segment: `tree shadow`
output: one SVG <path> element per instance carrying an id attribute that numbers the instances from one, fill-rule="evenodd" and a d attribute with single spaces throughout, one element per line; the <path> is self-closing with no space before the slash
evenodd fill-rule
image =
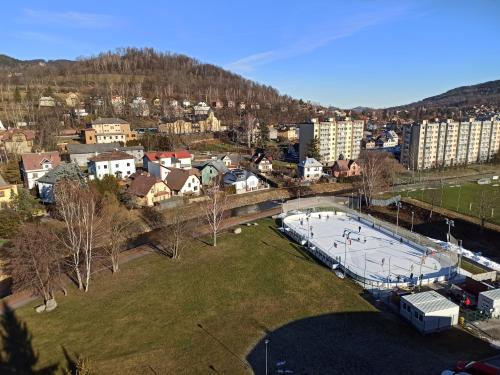
<path id="1" fill-rule="evenodd" d="M 422 336 L 406 322 L 401 319 L 389 319 L 378 312 L 345 312 L 311 317 L 291 322 L 267 334 L 255 345 L 246 358 L 255 374 L 265 374 L 266 344 L 267 339 L 268 373 L 319 374 L 436 374 L 447 368 L 451 367 L 459 360 L 481 359 L 493 355 L 494 351 L 488 344 L 460 329 L 454 328 L 443 332 Z"/>
<path id="2" fill-rule="evenodd" d="M 39 359 L 38 355 L 34 350 L 32 344 L 32 337 L 25 323 L 19 321 L 13 310 L 4 302 L 3 309 L 3 315 L 1 319 L 1 342 L 0 363 L 0 374 L 5 375 L 13 374 L 34 375 L 48 375 L 55 374 L 58 368 L 57 364 L 48 366 L 40 369 L 35 369 Z"/>

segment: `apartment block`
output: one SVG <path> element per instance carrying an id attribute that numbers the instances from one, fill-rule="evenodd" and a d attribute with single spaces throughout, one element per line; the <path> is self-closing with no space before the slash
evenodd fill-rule
<path id="1" fill-rule="evenodd" d="M 406 125 L 403 129 L 403 139 L 401 153 L 401 162 L 409 168 L 416 170 L 486 162 L 490 161 L 499 150 L 500 142 L 500 119 L 493 118 L 489 119 L 469 119 L 461 121 L 450 120 L 438 122 L 432 122 L 424 121 L 419 124 Z"/>
<path id="2" fill-rule="evenodd" d="M 122 119 L 114 118 L 100 118 L 92 122 L 91 127 L 83 131 L 83 137 L 86 144 L 101 144 L 119 142 L 124 144 L 129 141 L 137 139 L 137 132 L 130 129 L 130 124 Z"/>
<path id="3" fill-rule="evenodd" d="M 300 161 L 305 160 L 309 146 L 313 138 L 318 138 L 320 157 L 320 161 L 325 165 L 332 165 L 337 159 L 356 159 L 359 157 L 363 135 L 364 122 L 360 120 L 353 120 L 347 117 L 343 120 L 336 120 L 332 118 L 322 120 L 312 119 L 309 123 L 299 124 L 299 151 Z"/>

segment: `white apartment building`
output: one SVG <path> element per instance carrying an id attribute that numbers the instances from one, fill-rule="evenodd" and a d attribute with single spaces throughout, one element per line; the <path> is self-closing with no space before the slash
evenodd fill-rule
<path id="1" fill-rule="evenodd" d="M 364 122 L 361 120 L 353 120 L 348 117 L 341 121 L 330 118 L 321 121 L 317 119 L 312 119 L 311 122 L 299 125 L 299 156 L 301 161 L 305 160 L 311 142 L 313 138 L 317 138 L 319 142 L 320 160 L 324 165 L 331 165 L 340 158 L 347 159 L 358 159 L 361 149 L 361 142 L 363 135 Z"/>
<path id="2" fill-rule="evenodd" d="M 451 120 L 439 122 L 432 122 L 424 121 L 420 124 L 413 124 L 404 126 L 401 154 L 401 162 L 409 168 L 416 170 L 486 162 L 490 161 L 499 150 L 500 142 L 500 119 L 493 118 L 486 120 L 471 119 L 459 122 Z"/>
<path id="3" fill-rule="evenodd" d="M 105 152 L 89 159 L 88 166 L 90 176 L 91 174 L 95 178 L 100 179 L 107 175 L 113 176 L 119 179 L 124 179 L 136 172 L 134 157 L 122 151 L 113 151 L 111 152 Z"/>

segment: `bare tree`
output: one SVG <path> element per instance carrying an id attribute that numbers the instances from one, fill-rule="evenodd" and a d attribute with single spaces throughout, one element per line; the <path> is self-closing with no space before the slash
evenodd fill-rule
<path id="1" fill-rule="evenodd" d="M 13 281 L 14 290 L 29 290 L 36 295 L 40 295 L 44 300 L 44 302 L 54 298 L 54 290 L 60 281 L 60 263 L 62 254 L 59 249 L 57 244 L 57 240 L 50 226 L 46 224 L 32 223 L 26 223 L 21 228 L 8 251 L 7 268 L 9 273 L 12 277 Z"/>
<path id="2" fill-rule="evenodd" d="M 100 243 L 105 254 L 110 259 L 113 273 L 117 272 L 119 269 L 119 255 L 125 248 L 128 239 L 132 237 L 131 229 L 134 223 L 128 210 L 119 204 L 119 203 L 115 196 L 108 194 L 103 205 L 101 213 L 102 223 L 101 221 Z"/>
<path id="3" fill-rule="evenodd" d="M 184 215 L 175 215 L 171 224 L 166 229 L 164 245 L 164 248 L 174 260 L 180 258 L 180 255 L 188 243 L 188 239 L 192 237 L 193 231 L 193 226 L 192 222 L 186 221 Z"/>
<path id="4" fill-rule="evenodd" d="M 211 230 L 213 237 L 213 246 L 216 247 L 217 245 L 217 235 L 224 218 L 224 213 L 226 209 L 227 203 L 227 196 L 225 192 L 218 183 L 214 183 L 212 186 L 207 189 L 206 194 L 207 199 L 204 203 L 204 210 L 207 222 Z"/>
<path id="5" fill-rule="evenodd" d="M 97 231 L 99 219 L 97 213 L 97 198 L 95 193 L 90 190 L 88 186 L 83 185 L 79 182 L 65 180 L 61 180 L 56 184 L 55 191 L 56 208 L 57 214 L 64 224 L 64 229 L 59 237 L 61 243 L 69 252 L 69 260 L 70 266 L 74 272 L 79 289 L 83 289 L 88 292 L 90 280 L 91 270 Z"/>

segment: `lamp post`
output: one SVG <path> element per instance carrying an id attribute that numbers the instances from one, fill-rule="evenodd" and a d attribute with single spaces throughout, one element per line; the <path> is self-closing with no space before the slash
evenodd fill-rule
<path id="1" fill-rule="evenodd" d="M 457 186 L 459 187 L 459 190 L 457 202 L 457 212 L 459 212 L 460 203 L 461 193 L 461 185 Z"/>
<path id="2" fill-rule="evenodd" d="M 355 209 L 354 202 L 354 192 L 352 192 L 351 195 L 351 209 Z"/>
<path id="3" fill-rule="evenodd" d="M 267 338 L 265 341 L 265 374 L 267 375 L 268 373 L 268 345 L 269 341 Z"/>
<path id="4" fill-rule="evenodd" d="M 346 275 L 346 263 L 347 245 L 347 241 L 351 239 L 350 238 L 349 235 L 350 237 L 351 231 L 347 229 L 345 230 L 344 231 L 342 237 L 345 238 L 344 245 L 345 245 L 344 260 L 344 278 Z"/>
<path id="5" fill-rule="evenodd" d="M 411 232 L 413 232 L 414 220 L 414 211 L 412 211 L 411 214 Z"/>
<path id="6" fill-rule="evenodd" d="M 447 241 L 448 242 L 450 242 L 451 238 L 451 227 L 454 227 L 454 221 L 450 219 L 446 218 L 445 217 L 445 222 L 448 226 Z"/>
<path id="7" fill-rule="evenodd" d="M 462 240 L 458 240 L 459 246 L 459 253 L 458 270 L 459 275 L 460 273 L 461 264 L 462 256 Z"/>
<path id="8" fill-rule="evenodd" d="M 402 207 L 401 202 L 397 202 L 396 205 L 397 209 L 397 213 L 396 230 L 396 235 L 398 234 L 399 220 L 399 211 L 401 207 Z"/>

